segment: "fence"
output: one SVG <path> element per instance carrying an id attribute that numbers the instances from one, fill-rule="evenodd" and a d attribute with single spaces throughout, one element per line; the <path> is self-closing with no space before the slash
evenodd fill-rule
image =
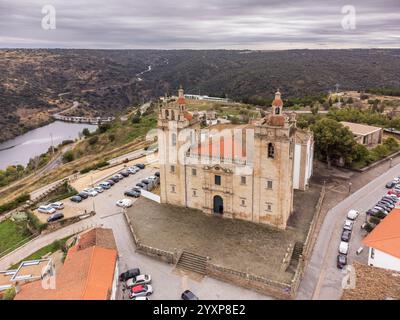
<path id="1" fill-rule="evenodd" d="M 294 277 L 293 277 L 291 285 L 291 296 L 294 298 L 296 295 L 299 286 L 303 276 L 304 270 L 308 261 L 310 253 L 311 253 L 314 246 L 315 240 L 316 239 L 315 234 L 315 230 L 318 224 L 320 218 L 323 201 L 325 197 L 326 192 L 326 188 L 325 183 L 321 190 L 319 198 L 315 209 L 315 213 L 310 225 L 305 242 L 304 241 L 303 251 L 299 258 L 299 260 Z"/>

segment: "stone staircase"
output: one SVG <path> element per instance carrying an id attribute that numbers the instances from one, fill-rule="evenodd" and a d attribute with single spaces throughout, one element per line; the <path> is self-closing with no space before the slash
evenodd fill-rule
<path id="1" fill-rule="evenodd" d="M 206 268 L 207 258 L 190 252 L 184 251 L 183 251 L 176 265 L 177 268 L 185 270 L 194 272 L 203 275 L 207 274 L 206 273 Z"/>
<path id="2" fill-rule="evenodd" d="M 297 267 L 300 257 L 301 256 L 303 252 L 304 244 L 301 242 L 296 242 L 294 246 L 292 254 L 289 265 L 287 269 L 289 271 L 296 272 Z"/>

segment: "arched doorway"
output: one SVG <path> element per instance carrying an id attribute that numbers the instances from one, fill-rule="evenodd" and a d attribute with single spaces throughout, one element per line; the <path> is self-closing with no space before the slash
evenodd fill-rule
<path id="1" fill-rule="evenodd" d="M 217 195 L 213 197 L 213 212 L 217 214 L 223 214 L 223 198 Z"/>

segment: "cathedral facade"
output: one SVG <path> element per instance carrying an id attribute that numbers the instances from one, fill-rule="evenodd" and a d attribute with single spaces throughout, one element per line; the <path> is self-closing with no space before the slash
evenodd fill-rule
<path id="1" fill-rule="evenodd" d="M 202 128 L 198 115 L 187 111 L 183 89 L 179 89 L 178 98 L 168 102 L 167 98 L 160 107 L 158 121 L 158 137 L 161 180 L 161 203 L 198 209 L 208 214 L 266 224 L 285 229 L 290 215 L 293 211 L 293 201 L 294 189 L 307 189 L 312 172 L 313 152 L 313 137 L 310 132 L 301 130 L 296 127 L 296 115 L 292 113 L 284 113 L 280 91 L 278 91 L 272 104 L 272 111 L 264 117 L 243 125 L 224 124 Z"/>

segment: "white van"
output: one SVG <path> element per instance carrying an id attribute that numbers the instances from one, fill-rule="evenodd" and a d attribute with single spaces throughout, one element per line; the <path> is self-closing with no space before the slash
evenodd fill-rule
<path id="1" fill-rule="evenodd" d="M 346 255 L 348 254 L 349 246 L 349 244 L 347 242 L 341 241 L 339 247 L 339 253 Z"/>
<path id="2" fill-rule="evenodd" d="M 353 209 L 349 211 L 347 215 L 347 218 L 351 220 L 356 220 L 359 214 L 360 213 L 356 210 L 353 210 Z"/>

